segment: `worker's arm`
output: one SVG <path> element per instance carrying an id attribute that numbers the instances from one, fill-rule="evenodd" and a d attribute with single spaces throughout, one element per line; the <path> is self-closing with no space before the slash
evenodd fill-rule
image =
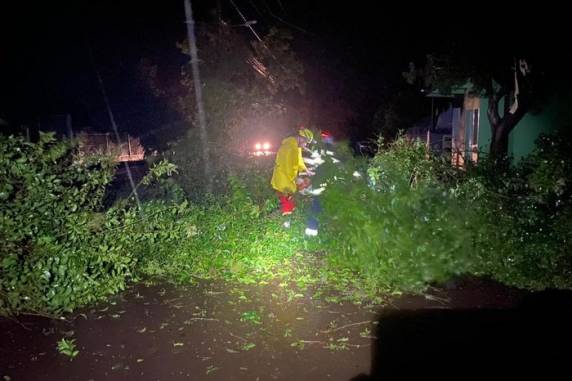
<path id="1" fill-rule="evenodd" d="M 309 174 L 313 173 L 306 167 L 302 154 L 302 150 L 300 147 L 298 150 L 298 155 L 297 159 L 298 163 L 297 162 L 298 172 L 305 172 Z"/>

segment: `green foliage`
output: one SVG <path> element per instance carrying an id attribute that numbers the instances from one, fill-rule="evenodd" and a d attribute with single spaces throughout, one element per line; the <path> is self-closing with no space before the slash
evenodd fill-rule
<path id="1" fill-rule="evenodd" d="M 58 352 L 69 357 L 71 361 L 72 360 L 79 354 L 79 350 L 76 349 L 75 340 L 76 339 L 71 339 L 67 340 L 63 337 L 59 342 L 58 340 L 57 346 Z"/>
<path id="2" fill-rule="evenodd" d="M 454 57 L 448 54 L 426 54 L 423 68 L 417 68 L 413 62 L 409 64 L 409 71 L 401 73 L 409 85 L 416 85 L 423 89 L 429 89 L 438 91 L 444 94 L 448 94 L 456 87 L 465 85 L 470 78 L 478 90 L 486 89 L 490 86 L 491 76 L 490 68 L 479 71 L 477 67 L 481 62 L 473 59 L 475 57 Z"/>
<path id="3" fill-rule="evenodd" d="M 535 202 L 547 208 L 552 212 L 562 206 L 565 202 L 569 202 L 569 198 L 572 190 L 572 179 L 569 177 L 572 172 L 572 143 L 568 137 L 564 136 L 550 136 L 542 135 L 537 141 L 536 149 L 524 162 L 520 164 L 522 173 L 526 173 L 526 183 Z"/>
<path id="4" fill-rule="evenodd" d="M 176 282 L 192 282 L 202 279 L 221 279 L 249 284 L 278 283 L 284 292 L 272 296 L 291 303 L 309 290 L 331 302 L 370 299 L 382 292 L 421 291 L 430 284 L 464 274 L 492 277 L 510 285 L 534 289 L 571 287 L 572 263 L 569 247 L 572 237 L 572 206 L 568 141 L 544 137 L 537 151 L 520 165 L 503 173 L 492 172 L 486 160 L 462 173 L 426 152 L 423 144 L 400 138 L 380 151 L 371 161 L 353 157 L 347 145 L 338 143 L 335 162 L 328 154 L 313 182 L 327 188 L 323 195 L 320 236 L 311 240 L 303 239 L 303 213 L 308 200 L 299 197 L 299 212 L 293 216 L 291 229 L 283 229 L 275 197 L 268 184 L 272 161 L 236 161 L 226 167 L 219 194 L 200 198 L 201 202 L 170 198 L 143 202 L 140 209 L 128 202 L 120 202 L 104 212 L 100 206 L 104 190 L 112 175 L 113 164 L 107 157 L 78 157 L 70 143 L 55 141 L 51 135 L 43 135 L 39 143 L 29 143 L 15 137 L 1 137 L 0 154 L 0 196 L 4 202 L 0 212 L 0 310 L 2 314 L 33 311 L 58 314 L 95 301 L 123 289 L 127 281 L 142 276 L 159 276 Z M 165 175 L 181 176 L 186 169 L 163 161 L 152 168 L 144 183 L 162 188 Z M 344 290 L 343 294 L 330 294 L 331 289 Z M 242 316 L 254 323 L 254 314 Z"/>
<path id="5" fill-rule="evenodd" d="M 477 250 L 481 271 L 508 284 L 531 289 L 543 289 L 548 287 L 567 288 L 572 287 L 572 254 L 569 249 L 572 229 L 572 189 L 570 179 L 571 160 L 570 155 L 570 144 L 567 140 L 553 136 L 543 136 L 538 141 L 536 150 L 518 166 L 501 173 L 497 171 L 492 175 L 486 162 L 470 174 L 470 179 L 459 184 L 459 189 L 468 188 L 481 189 L 477 192 L 473 192 L 479 205 L 482 222 L 476 229 L 478 243 Z"/>
<path id="6" fill-rule="evenodd" d="M 212 157 L 217 157 L 211 163 L 211 175 L 213 182 L 213 194 L 218 196 L 227 194 L 230 188 L 228 178 L 233 177 L 239 178 L 253 196 L 256 202 L 261 204 L 274 195 L 269 185 L 274 162 L 272 157 L 251 158 L 243 154 L 238 154 L 225 145 L 211 148 Z M 163 181 L 163 185 L 172 187 L 179 186 L 186 196 L 193 201 L 201 201 L 205 199 L 205 193 L 206 179 L 202 170 L 202 159 L 199 146 L 193 143 L 194 130 L 189 136 L 172 144 L 172 149 L 164 153 L 165 158 L 176 165 L 178 171 L 172 177 Z M 173 182 L 172 186 L 167 182 Z"/>
<path id="7" fill-rule="evenodd" d="M 141 183 L 144 185 L 150 185 L 153 181 L 157 181 L 162 178 L 166 176 L 170 176 L 173 174 L 178 172 L 177 166 L 171 163 L 166 160 L 161 160 L 153 166 L 150 169 L 149 173 L 142 178 Z"/>
<path id="8" fill-rule="evenodd" d="M 124 275 L 131 257 L 122 253 L 117 244 L 109 246 L 107 240 L 111 238 L 98 236 L 99 215 L 98 211 L 105 189 L 112 176 L 113 164 L 110 158 L 102 156 L 81 157 L 75 154 L 73 146 L 66 142 L 56 142 L 52 134 L 42 134 L 37 144 L 27 142 L 15 137 L 0 137 L 0 175 L 3 179 L 0 192 L 3 204 L 0 214 L 0 236 L 3 243 L 0 249 L 0 312 L 47 309 L 53 311 L 70 310 L 74 307 L 94 300 L 98 297 L 122 288 Z"/>
<path id="9" fill-rule="evenodd" d="M 262 324 L 260 314 L 256 311 L 248 311 L 241 314 L 240 321 L 244 322 L 248 322 L 255 325 L 259 325 Z"/>
<path id="10" fill-rule="evenodd" d="M 98 207 L 100 200 L 92 196 L 102 194 L 112 175 L 112 163 L 103 158 L 86 158 L 74 162 L 74 152 L 69 144 L 55 142 L 50 136 L 44 136 L 39 144 L 28 143 L 18 138 L 2 138 L 1 174 L 7 181 L 2 183 L 1 236 L 4 244 L 0 250 L 0 312 L 4 314 L 21 312 L 62 313 L 90 303 L 124 288 L 126 283 L 140 275 L 160 275 L 175 281 L 192 281 L 199 278 L 223 278 L 250 283 L 272 278 L 275 271 L 297 252 L 302 240 L 281 227 L 281 220 L 271 214 L 276 207 L 275 194 L 266 190 L 269 166 L 257 171 L 240 172 L 225 183 L 229 194 L 215 198 L 203 198 L 201 202 L 155 200 L 142 203 L 141 209 L 128 202 L 120 202 L 106 211 L 100 211 Z M 176 169 L 166 162 L 151 168 L 147 183 L 155 183 Z M 259 190 L 251 193 L 248 188 Z"/>
<path id="11" fill-rule="evenodd" d="M 256 347 L 256 344 L 249 342 L 248 343 L 244 343 L 241 349 L 244 351 L 248 351 Z"/>
<path id="12" fill-rule="evenodd" d="M 182 203 L 175 212 L 175 208 L 168 209 L 157 203 L 144 204 L 144 212 L 147 217 L 145 229 L 155 231 L 159 234 L 168 234 L 168 237 L 156 237 L 156 242 L 161 242 L 161 246 L 153 250 L 149 249 L 141 260 L 140 269 L 144 274 L 165 276 L 178 281 L 191 281 L 197 279 L 223 278 L 250 283 L 272 275 L 273 268 L 294 254 L 299 242 L 291 237 L 291 233 L 283 229 L 279 220 L 264 209 L 265 202 L 260 205 L 253 201 L 245 186 L 238 179 L 234 178 L 230 182 L 229 195 L 192 204 Z M 154 240 L 150 240 L 148 247 L 152 247 Z"/>
<path id="13" fill-rule="evenodd" d="M 176 202 L 181 202 L 186 199 L 183 188 L 172 177 L 179 173 L 179 167 L 163 158 L 159 160 L 154 160 L 155 158 L 147 159 L 149 167 L 148 173 L 144 176 L 131 192 L 123 199 L 118 202 L 128 202 L 130 197 L 137 193 L 140 200 L 144 201 L 153 200 L 168 200 Z"/>
<path id="14" fill-rule="evenodd" d="M 285 100 L 292 92 L 299 96 L 304 92 L 303 68 L 290 47 L 291 37 L 287 32 L 272 28 L 261 42 L 251 43 L 230 27 L 219 25 L 215 28 L 202 30 L 197 39 L 201 51 L 203 90 L 204 111 L 207 118 L 211 173 L 206 175 L 213 178 L 214 193 L 223 193 L 227 188 L 226 179 L 244 164 L 246 153 L 257 138 L 273 141 L 276 145 L 286 134 L 294 110 L 289 114 L 289 105 Z M 196 114 L 197 106 L 194 89 L 195 84 L 190 71 L 186 66 L 182 68 L 178 83 L 170 83 L 160 80 L 164 72 L 146 61 L 142 66 L 144 76 L 155 93 L 173 107 L 187 123 L 188 129 L 183 135 L 163 144 L 165 157 L 180 168 L 180 173 L 175 178 L 187 195 L 196 200 L 204 196 L 207 178 L 204 173 L 204 160 L 198 132 Z M 188 44 L 182 42 L 179 46 L 183 53 L 187 53 Z"/>
<path id="15" fill-rule="evenodd" d="M 420 291 L 430 282 L 443 281 L 456 275 L 468 272 L 472 267 L 470 233 L 467 226 L 471 216 L 453 196 L 437 180 L 434 170 L 436 163 L 426 159 L 426 153 L 422 144 L 399 138 L 387 151 L 380 151 L 372 161 L 369 170 L 369 185 L 367 179 L 358 179 L 335 181 L 329 186 L 323 197 L 326 220 L 327 241 L 330 262 L 336 267 L 347 267 L 360 276 L 365 288 L 405 291 Z"/>
<path id="16" fill-rule="evenodd" d="M 484 161 L 465 172 L 456 171 L 447 163 L 427 153 L 422 143 L 399 138 L 393 144 L 382 150 L 372 159 L 368 170 L 370 183 L 350 177 L 339 171 L 337 181 L 331 181 L 324 195 L 325 239 L 329 255 L 329 263 L 338 269 L 348 269 L 357 275 L 357 288 L 396 291 L 418 291 L 435 282 L 442 282 L 462 274 L 489 276 L 510 285 L 532 289 L 572 287 L 572 260 L 569 248 L 572 226 L 569 169 L 569 150 L 564 142 L 546 138 L 540 142 L 538 150 L 520 166 L 499 174 L 493 163 Z"/>
<path id="17" fill-rule="evenodd" d="M 291 49 L 290 44 L 293 38 L 289 31 L 272 27 L 262 41 L 257 41 L 253 42 L 253 46 L 259 60 L 267 69 L 268 75 L 268 89 L 273 94 L 283 91 L 295 90 L 299 94 L 305 94 L 305 85 L 302 79 L 304 70 L 302 63 L 297 58 L 295 54 Z"/>
<path id="18" fill-rule="evenodd" d="M 136 230 L 141 226 L 140 214 L 123 202 L 105 212 L 100 210 L 104 192 L 113 175 L 114 164 L 111 158 L 103 156 L 78 156 L 70 142 L 58 142 L 49 134 L 42 134 L 39 143 L 30 143 L 15 137 L 0 137 L 0 169 L 2 180 L 0 193 L 4 204 L 0 212 L 0 234 L 3 244 L 0 248 L 0 313 L 29 312 L 61 313 L 92 302 L 123 289 L 127 281 L 135 276 L 133 272 L 141 248 L 148 248 L 149 233 Z M 175 169 L 167 162 L 151 169 L 150 174 L 155 179 Z"/>
<path id="19" fill-rule="evenodd" d="M 438 180 L 436 168 L 439 164 L 438 159 L 428 155 L 425 145 L 419 140 L 411 141 L 402 136 L 392 142 L 388 149 L 379 151 L 372 160 L 371 164 L 368 169 L 368 174 L 375 189 L 382 192 L 390 192 L 408 190 L 415 187 L 419 184 L 425 184 L 429 185 L 436 184 Z M 378 145 L 383 148 L 383 141 L 380 141 Z"/>

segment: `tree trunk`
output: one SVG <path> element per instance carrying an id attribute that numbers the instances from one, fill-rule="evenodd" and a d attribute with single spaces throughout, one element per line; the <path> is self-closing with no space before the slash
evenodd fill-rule
<path id="1" fill-rule="evenodd" d="M 514 85 L 509 85 L 495 92 L 491 85 L 487 114 L 491 127 L 491 133 L 490 155 L 492 159 L 498 162 L 507 162 L 509 138 L 510 133 L 516 126 L 530 109 L 532 95 L 525 76 L 529 72 L 523 73 L 515 66 L 514 77 Z M 498 111 L 500 100 L 504 98 L 504 111 L 501 118 Z M 509 87 L 511 91 L 506 91 Z"/>
<path id="2" fill-rule="evenodd" d="M 499 94 L 493 94 L 489 99 L 487 114 L 491 127 L 490 157 L 494 160 L 501 161 L 505 161 L 508 157 L 508 148 L 510 132 L 514 129 L 527 112 L 529 103 L 524 100 L 519 100 L 519 105 L 515 112 L 511 114 L 508 110 L 508 107 L 504 107 L 505 111 L 504 115 L 501 118 L 498 112 L 498 103 L 504 97 Z M 509 103 L 509 98 L 507 94 L 505 97 L 505 103 Z"/>
<path id="3" fill-rule="evenodd" d="M 512 128 L 508 128 L 504 122 L 502 122 L 495 126 L 491 122 L 492 134 L 490 149 L 490 155 L 493 159 L 502 160 L 506 159 L 508 155 L 508 151 L 509 135 Z"/>

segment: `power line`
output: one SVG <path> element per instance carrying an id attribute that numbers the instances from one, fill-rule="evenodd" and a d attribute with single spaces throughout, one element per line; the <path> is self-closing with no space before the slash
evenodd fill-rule
<path id="1" fill-rule="evenodd" d="M 268 5 L 265 0 L 262 0 L 268 12 L 272 17 L 285 24 L 297 30 L 307 34 L 312 34 L 298 26 L 291 23 L 274 14 L 271 9 Z M 284 9 L 281 3 L 280 4 L 281 8 Z"/>
<path id="2" fill-rule="evenodd" d="M 237 12 L 243 20 L 245 24 L 245 26 L 249 28 L 257 39 L 258 39 L 258 41 L 262 42 L 262 40 L 258 34 L 256 32 L 252 26 L 252 23 L 247 20 L 240 10 L 236 5 L 233 0 L 229 0 L 230 2 L 236 10 Z"/>
<path id="3" fill-rule="evenodd" d="M 245 24 L 252 32 L 261 44 L 268 52 L 270 55 L 281 68 L 286 72 L 288 71 L 284 66 L 276 57 L 273 53 L 268 47 L 265 43 L 256 32 L 252 26 L 253 23 L 248 21 L 236 5 L 233 0 L 229 0 L 243 20 Z"/>

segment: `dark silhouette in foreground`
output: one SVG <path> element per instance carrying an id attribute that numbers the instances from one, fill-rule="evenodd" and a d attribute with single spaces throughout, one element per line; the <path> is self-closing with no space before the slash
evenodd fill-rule
<path id="1" fill-rule="evenodd" d="M 446 310 L 440 309 L 424 310 L 390 311 L 381 314 L 378 320 L 376 338 L 372 346 L 372 364 L 370 375 L 360 374 L 351 381 L 404 379 L 408 376 L 436 377 L 436 379 L 465 377 L 528 376 L 540 376 L 544 379 L 551 379 L 557 375 L 568 374 L 571 365 L 570 348 L 572 336 L 572 292 L 560 291 L 547 291 L 528 295 L 517 308 L 501 310 Z"/>

